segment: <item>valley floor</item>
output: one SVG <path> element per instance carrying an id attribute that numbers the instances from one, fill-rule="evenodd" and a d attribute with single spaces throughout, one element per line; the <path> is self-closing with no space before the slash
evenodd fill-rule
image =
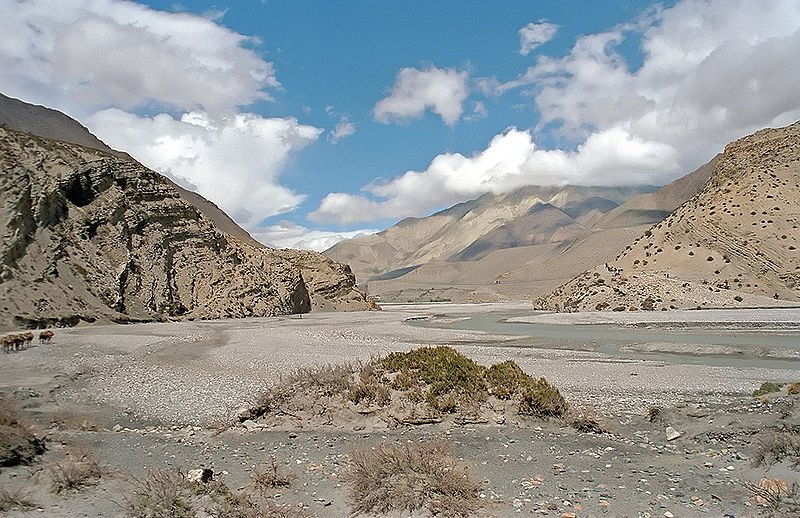
<path id="1" fill-rule="evenodd" d="M 345 473 L 350 450 L 358 446 L 446 439 L 480 485 L 486 516 L 546 515 L 609 516 L 757 516 L 760 510 L 745 487 L 766 475 L 800 483 L 798 472 L 782 462 L 771 468 L 753 466 L 753 437 L 767 429 L 800 429 L 800 407 L 784 391 L 762 400 L 750 394 L 765 381 L 784 383 L 800 381 L 800 360 L 789 347 L 773 347 L 773 341 L 798 340 L 797 317 L 784 318 L 782 326 L 754 324 L 729 330 L 732 336 L 746 335 L 745 344 L 713 344 L 707 337 L 683 348 L 637 339 L 611 351 L 602 346 L 604 340 L 576 339 L 568 332 L 555 336 L 549 327 L 537 335 L 473 330 L 463 323 L 526 314 L 527 304 L 389 306 L 377 313 L 323 313 L 277 318 L 85 327 L 56 330 L 54 342 L 0 356 L 0 391 L 13 398 L 48 436 L 49 452 L 31 465 L 0 470 L 0 488 L 24 489 L 36 507 L 27 511 L 9 511 L 8 516 L 120 516 L 135 479 L 142 480 L 148 469 L 212 467 L 232 489 L 246 484 L 253 469 L 275 461 L 295 476 L 291 485 L 277 490 L 270 497 L 318 516 L 347 516 L 351 510 Z M 423 345 L 450 345 L 485 365 L 512 359 L 533 376 L 544 376 L 559 389 L 573 406 L 593 408 L 608 433 L 581 433 L 556 420 L 544 421 L 512 416 L 503 422 L 459 425 L 451 421 L 422 426 L 393 428 L 379 423 L 338 423 L 316 428 L 298 421 L 296 428 L 223 426 L 285 374 L 304 366 L 358 361 Z M 71 448 L 85 448 L 107 471 L 98 485 L 57 496 L 48 491 L 47 470 Z M 659 333 L 687 332 L 686 326 L 674 323 Z M 677 439 L 666 441 L 667 425 L 682 433 Z M 607 326 L 580 330 L 603 337 Z M 760 312 L 751 312 L 741 321 L 755 322 Z M 633 328 L 616 326 L 612 333 L 626 333 Z"/>

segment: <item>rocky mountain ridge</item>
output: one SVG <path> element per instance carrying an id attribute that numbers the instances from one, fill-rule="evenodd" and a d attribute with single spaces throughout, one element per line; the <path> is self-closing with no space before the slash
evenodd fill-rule
<path id="1" fill-rule="evenodd" d="M 573 237 L 586 229 L 604 213 L 636 195 L 654 189 L 638 187 L 528 186 L 503 194 L 486 194 L 474 200 L 462 203 L 423 218 L 406 218 L 383 232 L 340 242 L 324 252 L 329 257 L 350 264 L 361 284 L 369 283 L 370 279 L 393 276 L 395 271 L 435 262 L 476 261 L 493 250 L 554 242 Z"/>
<path id="2" fill-rule="evenodd" d="M 800 121 L 785 128 L 765 129 L 731 143 L 715 162 L 713 173 L 697 194 L 635 240 L 614 260 L 589 270 L 534 303 L 538 308 L 558 311 L 617 310 L 789 305 L 800 303 L 800 229 Z"/>
<path id="3" fill-rule="evenodd" d="M 0 128 L 0 232 L 3 236 L 0 251 L 0 327 L 9 328 L 54 325 L 73 325 L 83 321 L 130 321 L 258 316 L 307 312 L 314 307 L 334 309 L 368 309 L 371 303 L 354 287 L 355 279 L 349 269 L 317 254 L 316 263 L 305 252 L 272 250 L 247 244 L 218 229 L 213 222 L 182 198 L 169 180 L 129 159 L 93 149 Z"/>

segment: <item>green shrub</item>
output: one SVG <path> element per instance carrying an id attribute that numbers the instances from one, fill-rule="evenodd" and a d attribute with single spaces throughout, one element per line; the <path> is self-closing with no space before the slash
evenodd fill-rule
<path id="1" fill-rule="evenodd" d="M 384 407 L 390 404 L 394 398 L 417 405 L 425 404 L 435 413 L 459 413 L 472 414 L 479 410 L 490 394 L 498 399 L 519 401 L 520 414 L 544 417 L 563 415 L 567 405 L 560 393 L 544 379 L 535 379 L 526 373 L 514 362 L 510 360 L 485 368 L 449 346 L 417 348 L 406 352 L 395 352 L 366 364 L 337 366 L 303 369 L 285 377 L 273 390 L 262 395 L 256 407 L 244 414 L 246 418 L 258 417 L 268 412 L 285 413 L 315 409 L 323 413 L 336 406 L 336 399 L 348 400 L 355 404 L 364 402 Z"/>
<path id="2" fill-rule="evenodd" d="M 771 393 L 780 392 L 784 384 L 780 384 L 772 382 L 764 382 L 759 389 L 755 390 L 752 395 L 754 397 L 759 397 Z"/>
<path id="3" fill-rule="evenodd" d="M 543 378 L 540 378 L 526 387 L 521 397 L 520 404 L 519 413 L 523 415 L 530 415 L 543 418 L 550 417 L 561 417 L 568 409 L 568 404 L 558 390 Z"/>
<path id="4" fill-rule="evenodd" d="M 404 371 L 416 381 L 421 381 L 428 385 L 431 393 L 436 396 L 452 392 L 457 392 L 468 395 L 479 395 L 485 391 L 486 386 L 482 376 L 484 368 L 472 360 L 449 347 L 440 346 L 433 348 L 425 347 L 412 350 L 408 352 L 397 352 L 389 354 L 386 358 L 378 361 L 377 365 L 389 372 L 399 372 Z"/>
<path id="5" fill-rule="evenodd" d="M 526 373 L 512 360 L 493 365 L 486 370 L 485 377 L 488 387 L 490 393 L 499 399 L 508 400 L 521 393 L 523 389 L 534 380 Z"/>

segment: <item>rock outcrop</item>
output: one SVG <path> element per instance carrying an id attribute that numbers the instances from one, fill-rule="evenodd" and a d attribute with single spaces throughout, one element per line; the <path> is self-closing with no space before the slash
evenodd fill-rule
<path id="1" fill-rule="evenodd" d="M 795 305 L 800 301 L 800 210 L 800 122 L 784 128 L 763 130 L 729 144 L 718 159 L 711 177 L 696 194 L 659 223 L 647 230 L 613 261 L 586 272 L 533 303 L 539 308 L 560 311 L 662 309 L 678 308 Z"/>
<path id="2" fill-rule="evenodd" d="M 183 199 L 170 181 L 127 157 L 0 128 L 0 235 L 0 327 L 30 327 L 40 325 L 73 325 L 83 321 L 143 321 L 173 318 L 208 318 L 261 316 L 306 312 L 314 305 L 321 308 L 336 307 L 340 301 L 351 309 L 369 309 L 365 296 L 353 288 L 354 280 L 346 267 L 314 253 L 281 251 L 250 245 L 222 231 L 196 207 Z M 308 272 L 309 285 L 300 270 Z"/>

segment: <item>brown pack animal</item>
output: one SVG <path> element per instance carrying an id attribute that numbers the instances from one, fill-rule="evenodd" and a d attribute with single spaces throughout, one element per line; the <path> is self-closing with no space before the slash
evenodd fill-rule
<path id="1" fill-rule="evenodd" d="M 29 332 L 24 333 L 22 336 L 24 340 L 24 344 L 26 348 L 31 346 L 32 341 L 34 337 L 33 333 L 29 331 Z"/>
<path id="2" fill-rule="evenodd" d="M 4 353 L 8 353 L 12 352 L 13 348 L 14 341 L 12 336 L 4 336 L 2 339 L 2 345 L 3 351 Z"/>
<path id="3" fill-rule="evenodd" d="M 49 343 L 52 339 L 54 335 L 54 332 L 50 330 L 47 330 L 40 332 L 39 337 L 40 344 L 47 343 Z"/>
<path id="4" fill-rule="evenodd" d="M 22 349 L 25 343 L 25 335 L 19 334 L 21 335 L 8 335 L 2 338 L 2 343 L 4 352 L 9 353 L 9 352 L 18 351 Z"/>

